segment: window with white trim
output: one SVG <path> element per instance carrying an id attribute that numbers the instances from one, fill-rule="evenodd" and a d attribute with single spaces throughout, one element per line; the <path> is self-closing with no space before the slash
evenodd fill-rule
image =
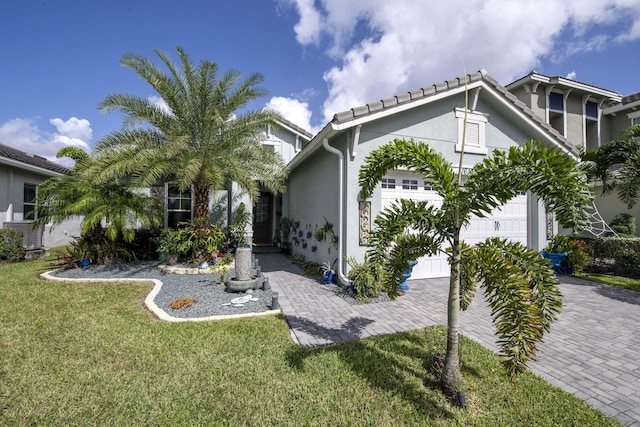
<path id="1" fill-rule="evenodd" d="M 408 179 L 403 179 L 402 182 L 402 189 L 405 190 L 418 190 L 418 180 Z"/>
<path id="2" fill-rule="evenodd" d="M 423 190 L 426 191 L 433 191 L 434 189 L 432 185 L 432 181 L 428 181 L 426 179 L 423 183 Z"/>
<path id="3" fill-rule="evenodd" d="M 631 122 L 631 125 L 636 125 L 640 124 L 640 111 L 636 111 L 627 115 Z"/>
<path id="4" fill-rule="evenodd" d="M 37 218 L 36 200 L 37 192 L 37 186 L 33 184 L 24 183 L 23 190 L 23 220 L 36 220 Z"/>
<path id="5" fill-rule="evenodd" d="M 393 178 L 383 178 L 382 181 L 382 188 L 385 189 L 395 189 L 395 179 Z"/>
<path id="6" fill-rule="evenodd" d="M 181 222 L 186 221 L 190 221 L 192 216 L 192 207 L 191 192 L 190 190 L 182 191 L 174 184 L 167 184 L 167 216 L 166 214 L 167 222 L 167 227 L 174 228 Z"/>
<path id="7" fill-rule="evenodd" d="M 640 123 L 640 117 L 636 117 L 631 119 L 631 124 L 634 125 L 639 125 Z"/>
<path id="8" fill-rule="evenodd" d="M 564 94 L 557 92 L 550 92 L 548 96 L 548 110 L 549 124 L 560 133 L 563 135 L 565 134 L 564 124 L 565 106 Z"/>
<path id="9" fill-rule="evenodd" d="M 465 116 L 464 109 L 456 108 L 455 110 L 455 114 L 458 124 L 458 134 L 457 143 L 455 148 L 457 152 L 462 151 L 462 143 L 463 133 L 465 136 L 464 151 L 468 153 L 483 154 L 487 154 L 485 135 L 485 128 L 488 121 L 487 115 L 479 112 L 472 111 L 468 111 L 466 115 L 466 134 L 464 129 L 465 121 Z"/>

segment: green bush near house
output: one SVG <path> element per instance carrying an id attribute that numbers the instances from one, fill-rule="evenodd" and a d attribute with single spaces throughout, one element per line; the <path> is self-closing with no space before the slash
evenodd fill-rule
<path id="1" fill-rule="evenodd" d="M 640 238 L 623 238 L 615 237 L 593 238 L 581 237 L 572 239 L 577 242 L 580 241 L 584 243 L 584 249 L 587 256 L 585 267 L 585 271 L 596 273 L 609 273 L 632 278 L 640 278 Z"/>
<path id="2" fill-rule="evenodd" d="M 23 234 L 20 230 L 6 229 L 0 229 L 0 260 L 6 260 L 12 262 L 16 262 L 25 258 L 25 250 L 23 246 Z"/>
<path id="3" fill-rule="evenodd" d="M 362 263 L 357 262 L 354 257 L 349 257 L 345 260 L 349 266 L 349 270 L 347 277 L 351 282 L 358 300 L 365 301 L 380 295 L 383 290 L 384 283 L 382 269 L 380 265 L 374 263 L 365 257 L 365 261 Z"/>

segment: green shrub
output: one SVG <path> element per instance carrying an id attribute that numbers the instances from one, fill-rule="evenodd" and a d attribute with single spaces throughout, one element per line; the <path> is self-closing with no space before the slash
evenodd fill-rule
<path id="1" fill-rule="evenodd" d="M 363 263 L 357 262 L 354 257 L 350 257 L 345 260 L 350 268 L 347 277 L 350 280 L 358 300 L 365 301 L 378 296 L 383 291 L 383 286 L 382 269 L 380 265 L 373 263 L 366 258 Z"/>
<path id="2" fill-rule="evenodd" d="M 23 246 L 23 234 L 20 230 L 6 229 L 0 229 L 0 260 L 6 260 L 12 262 L 16 262 L 24 259 L 25 254 L 25 250 Z"/>
<path id="3" fill-rule="evenodd" d="M 640 277 L 640 238 L 623 238 L 615 237 L 593 238 L 586 237 L 573 239 L 584 243 L 584 249 L 587 255 L 587 260 L 585 268 L 586 271 L 598 273 L 611 273 L 627 277 Z"/>
<path id="4" fill-rule="evenodd" d="M 621 213 L 614 216 L 609 226 L 621 237 L 635 237 L 636 231 L 635 217 L 627 213 Z"/>

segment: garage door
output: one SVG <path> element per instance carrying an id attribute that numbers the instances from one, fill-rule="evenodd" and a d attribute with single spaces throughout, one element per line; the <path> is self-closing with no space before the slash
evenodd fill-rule
<path id="1" fill-rule="evenodd" d="M 462 232 L 462 237 L 465 242 L 472 245 L 484 240 L 489 237 L 501 237 L 527 244 L 527 195 L 519 195 L 500 208 L 493 211 L 491 215 L 485 218 L 473 217 L 468 225 Z M 382 182 L 382 208 L 386 208 L 396 200 L 402 198 L 417 201 L 427 201 L 437 207 L 441 206 L 442 198 L 430 187 L 429 183 L 420 177 L 408 172 L 396 172 L 385 177 Z M 445 255 L 440 255 L 420 258 L 412 273 L 411 279 L 444 277 L 449 276 L 450 268 Z"/>

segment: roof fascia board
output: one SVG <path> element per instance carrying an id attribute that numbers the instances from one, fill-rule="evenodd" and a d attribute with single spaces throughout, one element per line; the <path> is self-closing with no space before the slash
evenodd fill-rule
<path id="1" fill-rule="evenodd" d="M 289 162 L 288 166 L 291 170 L 295 168 L 302 162 L 319 148 L 322 144 L 324 138 L 329 138 L 329 139 L 337 133 L 332 128 L 328 123 L 310 142 L 305 148 L 301 151 Z"/>
<path id="2" fill-rule="evenodd" d="M 554 77 L 550 79 L 554 83 L 576 89 L 592 93 L 593 94 L 609 98 L 614 101 L 620 102 L 622 101 L 622 97 L 619 93 L 612 91 L 607 90 L 588 85 L 561 77 Z"/>
<path id="3" fill-rule="evenodd" d="M 23 170 L 27 170 L 33 172 L 52 177 L 53 176 L 61 176 L 65 174 L 57 172 L 47 169 L 39 167 L 22 162 L 4 157 L 0 157 L 0 163 L 15 167 Z"/>
<path id="4" fill-rule="evenodd" d="M 280 121 L 278 121 L 278 126 L 286 130 L 307 140 L 308 140 L 312 139 L 307 135 Z"/>

